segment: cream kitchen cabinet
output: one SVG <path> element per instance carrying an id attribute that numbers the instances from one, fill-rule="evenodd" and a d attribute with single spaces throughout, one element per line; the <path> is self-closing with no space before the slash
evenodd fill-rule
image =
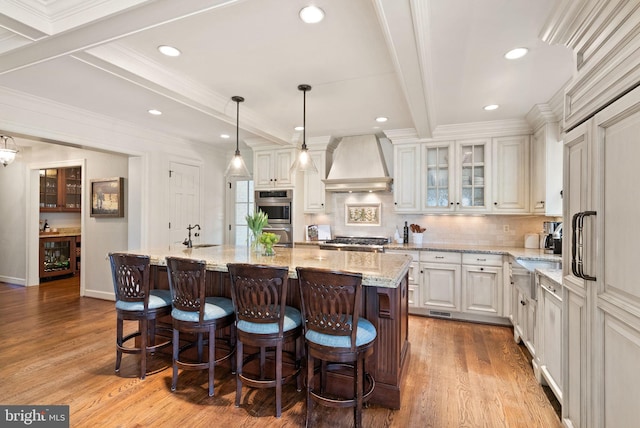
<path id="1" fill-rule="evenodd" d="M 451 203 L 455 192 L 455 181 L 454 177 L 455 171 L 455 142 L 448 142 L 426 143 L 422 145 L 421 162 L 421 178 L 420 182 L 422 191 L 421 200 L 421 212 L 440 212 L 455 211 L 456 205 Z"/>
<path id="2" fill-rule="evenodd" d="M 327 167 L 326 163 L 327 156 L 325 150 L 310 150 L 309 153 L 312 160 L 318 169 L 318 173 L 308 172 L 304 172 L 304 213 L 324 213 L 330 210 L 326 202 L 327 201 L 325 189 L 325 186 L 322 180 L 326 178 Z"/>
<path id="3" fill-rule="evenodd" d="M 640 200 L 632 195 L 637 195 L 637 184 L 634 178 L 640 156 L 640 88 L 636 88 L 596 114 L 593 118 L 569 132 L 565 137 L 564 220 L 568 230 L 563 251 L 565 271 L 563 301 L 563 332 L 566 339 L 563 345 L 563 423 L 573 426 L 633 426 L 639 420 L 638 399 L 640 395 L 640 373 L 637 369 L 640 353 L 640 295 L 635 266 L 637 262 L 637 244 L 640 240 L 640 231 L 635 225 L 640 207 Z"/>
<path id="4" fill-rule="evenodd" d="M 408 275 L 408 300 L 409 312 L 412 313 L 413 308 L 419 307 L 420 303 L 420 262 L 419 263 L 420 255 L 420 251 L 415 251 L 387 250 L 386 253 L 411 255 L 413 260 L 409 268 Z"/>
<path id="5" fill-rule="evenodd" d="M 455 211 L 464 212 L 486 212 L 490 210 L 488 198 L 490 193 L 491 148 L 491 139 L 474 139 L 469 140 L 456 141 L 455 194 L 450 201 L 450 205 Z"/>
<path id="6" fill-rule="evenodd" d="M 543 123 L 533 134 L 531 148 L 531 213 L 550 216 L 562 216 L 562 143 L 558 135 L 558 123 Z"/>
<path id="7" fill-rule="evenodd" d="M 492 174 L 491 187 L 492 191 L 491 210 L 497 214 L 526 214 L 530 212 L 529 187 L 529 165 L 530 143 L 528 134 L 519 136 L 515 136 L 492 138 Z"/>
<path id="8" fill-rule="evenodd" d="M 428 313 L 434 315 L 445 315 L 451 312 L 459 312 L 462 310 L 461 303 L 461 253 L 426 251 L 421 253 L 420 273 L 421 277 L 420 290 L 421 302 L 420 306 L 428 310 Z"/>
<path id="9" fill-rule="evenodd" d="M 293 187 L 293 181 L 289 171 L 294 159 L 294 155 L 295 149 L 274 149 L 254 150 L 254 185 L 255 189 L 285 188 L 289 187 Z"/>
<path id="10" fill-rule="evenodd" d="M 421 190 L 420 181 L 421 174 L 420 161 L 421 144 L 416 143 L 406 144 L 394 145 L 394 183 L 393 187 L 394 199 L 394 208 L 396 212 L 412 213 L 416 213 L 420 211 Z"/>
<path id="11" fill-rule="evenodd" d="M 471 253 L 464 253 L 462 259 L 462 310 L 467 313 L 473 313 L 481 315 L 496 316 L 502 316 L 503 276 L 503 255 Z"/>
<path id="12" fill-rule="evenodd" d="M 538 289 L 538 316 L 536 334 L 536 353 L 535 357 L 536 365 L 544 381 L 550 388 L 558 400 L 562 405 L 562 296 L 562 287 L 554 281 L 543 275 L 536 273 L 536 285 Z"/>

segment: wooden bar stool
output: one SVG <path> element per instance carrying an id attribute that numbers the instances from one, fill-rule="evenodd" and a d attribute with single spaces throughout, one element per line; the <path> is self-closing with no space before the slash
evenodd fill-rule
<path id="1" fill-rule="evenodd" d="M 178 368 L 185 370 L 208 370 L 208 396 L 214 396 L 214 374 L 215 366 L 222 362 L 231 358 L 235 350 L 235 317 L 231 299 L 223 297 L 206 297 L 206 261 L 174 257 L 166 257 L 167 270 L 173 308 L 171 313 L 173 320 L 173 373 L 171 390 L 176 391 L 178 376 Z M 196 342 L 191 341 L 180 348 L 180 333 L 196 334 Z M 222 338 L 216 339 L 216 331 L 231 326 L 228 342 Z M 197 361 L 188 359 L 183 352 L 197 345 Z M 203 361 L 203 335 L 207 333 L 208 353 L 207 361 Z M 220 357 L 216 359 L 216 341 L 220 342 L 224 349 Z"/>
<path id="2" fill-rule="evenodd" d="M 282 399 L 282 384 L 296 377 L 298 392 L 302 387 L 302 380 L 300 376 L 300 369 L 302 345 L 301 311 L 286 305 L 288 286 L 288 268 L 246 264 L 228 264 L 232 287 L 232 295 L 236 318 L 237 336 L 236 359 L 236 406 L 240 405 L 243 384 L 257 388 L 276 388 L 276 417 L 281 417 Z M 256 373 L 247 373 L 245 369 L 247 364 L 255 360 L 259 361 Z M 259 352 L 251 354 L 244 358 L 243 353 L 244 345 L 259 348 Z M 291 353 L 283 351 L 283 344 L 295 342 L 295 351 Z M 284 357 L 292 368 L 283 373 Z M 267 362 L 273 362 L 272 367 L 267 371 Z M 267 361 L 267 356 L 272 357 L 272 361 Z"/>
<path id="3" fill-rule="evenodd" d="M 310 424 L 313 401 L 328 407 L 354 407 L 354 427 L 362 427 L 362 404 L 368 399 L 375 386 L 375 381 L 365 370 L 365 359 L 373 353 L 373 345 L 377 334 L 375 326 L 366 319 L 360 317 L 362 302 L 362 275 L 357 273 L 311 268 L 296 268 L 302 304 L 307 355 L 307 400 L 306 427 Z M 327 371 L 340 371 L 344 374 L 345 368 L 351 368 L 353 372 L 353 397 L 345 398 L 331 388 L 327 388 Z M 315 385 L 316 372 L 320 373 L 320 388 Z M 321 360 L 319 371 L 315 367 L 315 359 Z"/>
<path id="4" fill-rule="evenodd" d="M 150 289 L 150 261 L 148 256 L 134 255 L 123 253 L 109 253 L 116 302 L 117 324 L 116 342 L 117 352 L 115 371 L 119 372 L 123 353 L 134 354 L 140 354 L 141 358 L 140 371 L 140 380 L 146 377 L 147 355 L 172 344 L 170 339 L 155 345 L 156 319 L 171 314 L 171 298 L 169 290 Z M 123 328 L 125 320 L 138 322 L 138 330 L 126 336 L 123 336 Z M 125 345 L 128 341 L 140 336 L 140 347 Z"/>

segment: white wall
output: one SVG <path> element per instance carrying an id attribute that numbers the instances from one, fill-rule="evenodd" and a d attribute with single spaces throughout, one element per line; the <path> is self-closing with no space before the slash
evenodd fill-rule
<path id="1" fill-rule="evenodd" d="M 61 142 L 66 145 L 55 144 L 32 150 L 22 147 L 16 161 L 0 174 L 0 213 L 5 221 L 0 221 L 0 241 L 3 257 L 0 257 L 0 279 L 19 284 L 33 283 L 26 261 L 28 239 L 37 240 L 38 215 L 34 217 L 33 233 L 25 219 L 29 217 L 29 205 L 37 206 L 37 197 L 29 199 L 27 188 L 30 181 L 29 168 L 39 163 L 66 162 L 70 159 L 86 160 L 86 169 L 83 173 L 85 189 L 90 178 L 126 177 L 125 196 L 132 195 L 125 201 L 125 218 L 90 218 L 88 211 L 83 210 L 83 254 L 81 282 L 85 295 L 113 299 L 113 290 L 108 262 L 105 258 L 110 251 L 132 249 L 129 245 L 144 248 L 168 244 L 168 165 L 173 160 L 201 166 L 202 224 L 206 225 L 202 239 L 212 243 L 222 243 L 224 192 L 224 170 L 233 150 L 222 152 L 205 145 L 174 138 L 129 124 L 0 87 L 0 132 L 33 140 Z M 82 204 L 88 207 L 88 197 L 86 192 Z"/>

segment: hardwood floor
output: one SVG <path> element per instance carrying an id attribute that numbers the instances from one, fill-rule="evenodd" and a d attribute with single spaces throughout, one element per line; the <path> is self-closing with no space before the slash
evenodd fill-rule
<path id="1" fill-rule="evenodd" d="M 235 381 L 228 368 L 222 367 L 216 370 L 215 397 L 208 397 L 206 372 L 181 372 L 176 393 L 170 393 L 171 376 L 170 359 L 160 354 L 150 359 L 150 373 L 143 382 L 138 377 L 138 356 L 124 355 L 120 375 L 114 374 L 115 354 L 115 311 L 112 302 L 79 297 L 79 286 L 76 277 L 27 288 L 0 283 L 0 380 L 0 404 L 69 404 L 71 427 L 210 427 L 298 427 L 304 425 L 304 392 L 298 393 L 293 385 L 283 387 L 283 414 L 281 420 L 274 417 L 274 394 L 269 390 L 244 389 L 241 408 L 234 407 Z M 511 328 L 418 317 L 410 317 L 410 358 L 400 410 L 389 410 L 372 405 L 363 411 L 363 427 L 561 427 L 560 419 L 541 386 L 535 381 L 526 350 L 513 342 Z M 314 412 L 314 427 L 350 427 L 353 422 L 351 409 L 328 409 L 316 406 Z"/>

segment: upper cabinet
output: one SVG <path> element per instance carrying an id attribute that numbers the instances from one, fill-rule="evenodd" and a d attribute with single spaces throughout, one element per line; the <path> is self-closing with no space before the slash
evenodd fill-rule
<path id="1" fill-rule="evenodd" d="M 39 171 L 40 179 L 40 212 L 81 212 L 82 190 L 81 167 L 69 167 L 71 168 L 43 169 Z"/>
<path id="2" fill-rule="evenodd" d="M 327 168 L 327 155 L 325 150 L 310 150 L 309 153 L 311 158 L 319 172 L 304 172 L 304 213 L 323 213 L 327 210 L 325 186 L 322 180 L 326 178 Z"/>
<path id="3" fill-rule="evenodd" d="M 530 212 L 529 195 L 529 156 L 530 150 L 529 136 L 515 136 L 494 138 L 492 142 L 493 157 L 492 194 L 492 211 L 496 213 L 515 214 L 525 214 Z"/>
<path id="4" fill-rule="evenodd" d="M 420 178 L 419 180 L 421 170 L 420 163 L 420 152 L 421 144 L 416 143 L 410 144 L 394 145 L 394 207 L 397 212 L 415 213 L 420 212 Z"/>
<path id="5" fill-rule="evenodd" d="M 289 171 L 293 162 L 295 149 L 274 149 L 254 150 L 254 183 L 255 189 L 284 188 L 293 187 L 293 181 Z"/>
<path id="6" fill-rule="evenodd" d="M 420 142 L 413 141 L 401 142 L 397 140 L 394 144 L 394 202 L 396 212 L 411 213 L 457 213 L 526 214 L 530 212 L 529 195 L 529 172 L 530 140 L 528 134 L 502 137 Z"/>

